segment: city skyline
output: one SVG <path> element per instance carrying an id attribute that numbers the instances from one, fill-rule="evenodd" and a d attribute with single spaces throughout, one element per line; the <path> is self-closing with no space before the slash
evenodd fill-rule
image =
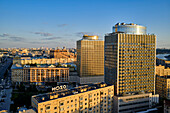
<path id="1" fill-rule="evenodd" d="M 157 48 L 170 48 L 169 41 L 168 31 L 170 28 L 170 7 L 167 7 L 170 5 L 170 1 L 166 0 L 135 1 L 133 0 L 128 1 L 124 0 L 118 1 L 113 1 L 109 0 L 105 1 L 96 1 L 98 0 L 90 1 L 89 0 L 83 1 L 77 1 L 79 0 L 71 1 L 67 0 L 59 1 L 36 0 L 37 1 L 29 0 L 22 1 L 20 0 L 0 0 L 0 14 L 3 15 L 0 19 L 0 48 L 17 47 L 42 47 L 40 46 L 49 47 L 61 47 L 66 46 L 70 48 L 76 48 L 76 40 L 80 40 L 83 34 L 94 35 L 98 35 L 100 39 L 104 40 L 104 35 L 108 33 L 112 32 L 112 26 L 118 22 L 132 23 L 136 23 L 147 27 L 148 31 L 147 32 L 151 34 L 154 33 L 157 37 Z"/>

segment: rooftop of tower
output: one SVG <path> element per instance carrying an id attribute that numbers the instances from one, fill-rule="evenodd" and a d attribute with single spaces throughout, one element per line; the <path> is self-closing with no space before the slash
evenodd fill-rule
<path id="1" fill-rule="evenodd" d="M 129 23 L 130 24 L 124 23 L 117 23 L 117 25 L 116 23 L 114 27 L 113 25 L 113 32 L 123 33 L 130 34 L 136 34 L 141 35 L 142 34 L 146 34 L 146 27 L 145 26 L 137 25 L 139 24 Z"/>
<path id="2" fill-rule="evenodd" d="M 83 39 L 90 40 L 98 40 L 98 36 L 96 35 L 88 36 L 90 35 L 83 35 Z"/>

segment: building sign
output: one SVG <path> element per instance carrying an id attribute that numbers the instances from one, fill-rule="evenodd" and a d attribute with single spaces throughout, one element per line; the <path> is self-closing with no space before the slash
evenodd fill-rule
<path id="1" fill-rule="evenodd" d="M 55 91 L 67 89 L 67 86 L 65 85 L 62 85 L 54 87 L 53 86 L 52 91 Z"/>

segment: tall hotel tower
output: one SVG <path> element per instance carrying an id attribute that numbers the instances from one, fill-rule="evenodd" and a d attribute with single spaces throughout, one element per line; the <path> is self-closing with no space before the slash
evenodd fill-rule
<path id="1" fill-rule="evenodd" d="M 113 33 L 107 34 L 105 37 L 105 82 L 108 84 L 114 84 L 115 88 L 115 93 L 118 95 L 122 95 L 126 93 L 137 92 L 155 93 L 155 76 L 156 54 L 156 36 L 152 34 L 151 35 L 147 34 L 146 33 L 146 27 L 139 25 L 133 24 L 117 23 L 113 28 Z"/>
<path id="2" fill-rule="evenodd" d="M 77 41 L 77 70 L 79 78 L 79 81 L 77 81 L 81 84 L 86 84 L 98 82 L 104 82 L 104 41 L 100 40 L 98 40 L 98 36 L 92 36 L 84 35 L 82 40 Z"/>

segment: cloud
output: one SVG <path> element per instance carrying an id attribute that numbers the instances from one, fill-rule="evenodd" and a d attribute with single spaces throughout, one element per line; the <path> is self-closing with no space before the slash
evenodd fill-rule
<path id="1" fill-rule="evenodd" d="M 11 39 L 13 41 L 21 41 L 26 40 L 24 38 L 20 37 L 13 36 L 8 38 Z"/>
<path id="2" fill-rule="evenodd" d="M 34 34 L 40 34 L 42 36 L 52 36 L 52 34 L 51 33 L 43 32 L 34 32 Z"/>
<path id="3" fill-rule="evenodd" d="M 43 40 L 50 40 L 61 39 L 63 37 L 52 37 L 48 38 L 44 38 Z"/>
<path id="4" fill-rule="evenodd" d="M 92 32 L 79 32 L 75 33 L 77 37 L 78 35 L 79 37 L 85 35 L 94 35 L 94 33 Z"/>
<path id="5" fill-rule="evenodd" d="M 60 24 L 56 26 L 60 27 L 64 27 L 69 25 L 67 24 Z"/>
<path id="6" fill-rule="evenodd" d="M 11 36 L 9 34 L 5 33 L 1 35 L 0 36 L 1 37 L 6 37 Z"/>
<path id="7" fill-rule="evenodd" d="M 48 42 L 36 41 L 32 41 L 34 42 L 28 42 L 26 43 L 33 44 L 37 44 L 35 45 L 40 44 L 52 44 L 61 43 L 59 42 L 52 41 Z"/>

